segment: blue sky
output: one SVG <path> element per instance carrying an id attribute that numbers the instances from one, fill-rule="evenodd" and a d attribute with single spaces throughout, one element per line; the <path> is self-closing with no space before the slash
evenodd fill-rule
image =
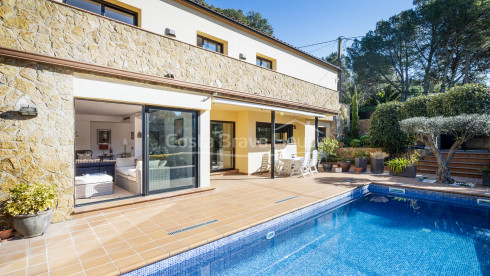
<path id="1" fill-rule="evenodd" d="M 370 30 L 374 30 L 376 22 L 387 19 L 393 15 L 413 7 L 412 0 L 302 0 L 207 0 L 208 3 L 222 8 L 230 8 L 241 9 L 245 12 L 252 10 L 260 12 L 271 24 L 274 28 L 274 36 L 297 47 L 335 39 L 340 36 L 347 37 L 361 36 Z M 327 44 L 310 47 L 304 49 L 319 57 L 325 56 L 336 50 L 336 42 Z"/>

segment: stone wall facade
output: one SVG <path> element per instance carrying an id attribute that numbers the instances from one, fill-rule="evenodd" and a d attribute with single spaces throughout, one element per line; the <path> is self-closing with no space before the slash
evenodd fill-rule
<path id="1" fill-rule="evenodd" d="M 74 196 L 73 184 L 74 172 L 73 168 L 74 158 L 74 124 L 73 79 L 73 73 L 68 70 L 57 67 L 47 66 L 4 58 L 0 58 L 0 200 L 6 199 L 8 191 L 19 181 L 29 183 L 42 182 L 55 185 L 59 188 L 60 194 L 57 207 L 54 212 L 54 221 L 61 221 L 71 217 L 74 205 Z M 38 115 L 34 117 L 21 116 L 17 111 L 20 103 L 35 104 L 38 109 Z"/>
<path id="2" fill-rule="evenodd" d="M 308 104 L 338 110 L 339 106 L 337 92 L 329 89 L 222 55 L 191 45 L 104 18 L 57 3 L 46 0 L 4 0 L 0 7 L 0 46 L 46 55 L 121 69 L 163 77 L 167 74 L 173 74 L 176 79 L 189 82 L 220 87 L 238 91 Z"/>

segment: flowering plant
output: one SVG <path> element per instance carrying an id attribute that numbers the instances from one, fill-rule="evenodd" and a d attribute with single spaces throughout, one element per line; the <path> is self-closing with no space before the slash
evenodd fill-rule
<path id="1" fill-rule="evenodd" d="M 10 191 L 11 195 L 3 210 L 5 214 L 13 216 L 19 215 L 36 214 L 47 210 L 55 206 L 58 193 L 56 187 L 48 184 L 42 184 L 36 183 L 34 184 L 18 183 Z"/>

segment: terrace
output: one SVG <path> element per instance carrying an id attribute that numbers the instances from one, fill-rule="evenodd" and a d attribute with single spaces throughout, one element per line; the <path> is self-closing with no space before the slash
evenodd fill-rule
<path id="1" fill-rule="evenodd" d="M 383 185 L 431 190 L 441 192 L 490 198 L 489 189 L 478 184 L 473 188 L 448 186 L 437 184 L 421 183 L 413 179 L 367 174 L 335 173 L 320 173 L 308 178 L 284 178 L 272 180 L 265 175 L 261 176 L 233 175 L 212 177 L 212 186 L 215 190 L 146 203 L 135 208 L 123 210 L 117 208 L 85 215 L 84 217 L 51 225 L 45 236 L 29 239 L 20 239 L 1 243 L 0 252 L 0 274 L 20 275 L 116 275 L 133 270 L 227 236 L 286 214 L 352 190 L 359 186 L 374 183 Z"/>

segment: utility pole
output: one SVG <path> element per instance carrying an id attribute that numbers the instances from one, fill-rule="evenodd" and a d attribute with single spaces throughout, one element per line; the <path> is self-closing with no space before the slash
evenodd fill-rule
<path id="1" fill-rule="evenodd" d="M 338 67 L 341 68 L 342 68 L 342 37 L 339 37 L 338 40 Z M 339 71 L 338 74 L 338 85 L 339 99 L 339 103 L 342 99 L 342 90 L 341 86 L 342 80 L 341 71 Z"/>

